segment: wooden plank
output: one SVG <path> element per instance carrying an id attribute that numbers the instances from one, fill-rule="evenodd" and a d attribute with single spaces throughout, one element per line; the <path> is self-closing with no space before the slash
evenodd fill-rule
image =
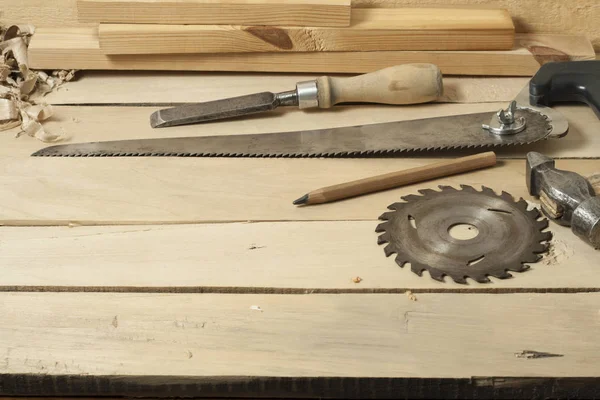
<path id="1" fill-rule="evenodd" d="M 392 257 L 386 258 L 374 231 L 378 223 L 374 219 L 385 210 L 386 204 L 400 199 L 392 195 L 378 207 L 371 207 L 373 221 L 204 224 L 200 225 L 68 227 L 0 227 L 0 265 L 4 266 L 0 291 L 73 291 L 183 293 L 281 293 L 286 294 L 362 292 L 403 293 L 407 290 L 417 293 L 433 291 L 470 291 L 500 293 L 525 292 L 565 292 L 600 291 L 600 278 L 597 272 L 597 252 L 564 227 L 551 223 L 550 228 L 554 235 L 550 253 L 524 273 L 513 273 L 514 279 L 502 280 L 490 278 L 494 283 L 483 285 L 469 279 L 469 285 L 458 284 L 447 278 L 444 283 L 432 280 L 426 272 L 421 278 L 410 271 L 410 267 L 399 268 Z M 363 279 L 358 283 L 352 282 L 355 277 Z"/>
<path id="2" fill-rule="evenodd" d="M 410 194 L 423 187 L 434 187 L 439 184 L 456 185 L 463 184 L 488 185 L 498 190 L 504 190 L 516 196 L 527 196 L 524 175 L 525 163 L 521 160 L 506 161 L 494 168 L 442 179 L 316 207 L 296 208 L 290 202 L 313 188 L 431 163 L 432 159 L 241 159 L 173 158 L 39 158 L 5 157 L 0 160 L 0 186 L 4 195 L 0 197 L 0 225 L 65 225 L 71 222 L 89 225 L 112 224 L 185 223 L 256 221 L 323 220 L 373 220 L 389 205 L 403 195 Z M 598 172 L 598 161 L 563 160 L 558 163 L 559 167 L 575 171 L 587 176 Z"/>
<path id="3" fill-rule="evenodd" d="M 562 2 L 543 0 L 529 0 L 525 2 L 521 0 L 430 0 L 423 1 L 406 0 L 352 0 L 353 7 L 381 7 L 385 8 L 398 7 L 463 7 L 507 8 L 514 21 L 517 32 L 532 33 L 585 35 L 590 38 L 597 52 L 600 51 L 600 26 L 597 22 L 599 9 L 597 0 L 577 0 L 577 7 L 566 7 Z M 18 1 L 6 2 L 3 6 L 2 20 L 5 25 L 16 23 L 29 23 L 39 26 L 59 26 L 63 27 L 92 26 L 92 24 L 78 22 L 76 0 L 22 0 Z"/>
<path id="4" fill-rule="evenodd" d="M 211 73 L 152 72 L 126 71 L 117 73 L 109 71 L 83 71 L 78 74 L 78 79 L 61 88 L 46 95 L 43 100 L 54 105 L 103 104 L 166 104 L 203 102 L 265 91 L 280 92 L 295 88 L 297 82 L 317 79 L 318 74 L 309 74 Z M 515 98 L 522 88 L 528 84 L 529 78 L 523 77 L 466 77 L 444 76 L 444 93 L 439 101 L 448 103 L 466 103 L 507 102 Z"/>
<path id="5" fill-rule="evenodd" d="M 126 24 L 199 24 L 212 25 L 216 24 L 233 25 L 318 26 L 346 27 L 350 25 L 351 11 L 350 0 L 258 0 L 252 1 L 232 0 L 77 0 L 78 18 L 80 22 L 104 22 Z"/>
<path id="6" fill-rule="evenodd" d="M 29 48 L 30 67 L 40 69 L 69 69 L 150 70 L 268 72 L 347 73 L 358 73 L 369 72 L 398 64 L 417 62 L 433 63 L 438 65 L 444 74 L 457 75 L 488 75 L 531 76 L 539 69 L 540 63 L 556 60 L 571 60 L 594 59 L 595 54 L 588 40 L 584 37 L 536 35 L 517 35 L 515 49 L 505 51 L 440 52 L 436 51 L 413 52 L 409 51 L 356 52 L 266 53 L 147 55 L 124 55 L 108 56 L 100 50 L 97 28 L 39 28 L 32 39 Z"/>
<path id="7" fill-rule="evenodd" d="M 179 25 L 135 24 L 99 24 L 100 47 L 105 54 L 162 54 L 185 53 L 228 53 L 299 52 L 332 51 L 336 52 L 398 50 L 510 50 L 514 42 L 514 27 L 510 15 L 504 10 L 491 10 L 467 9 L 463 10 L 416 8 L 401 9 L 356 9 L 352 11 L 352 24 L 348 27 L 335 28 L 329 27 L 275 27 L 255 26 L 245 22 L 243 26 L 221 25 Z"/>
<path id="8" fill-rule="evenodd" d="M 218 377 L 225 383 L 239 377 L 267 376 L 276 377 L 460 378 L 485 377 L 597 377 L 600 373 L 598 358 L 600 345 L 597 339 L 599 294 L 523 294 L 499 295 L 420 294 L 414 302 L 405 295 L 233 295 L 77 294 L 3 293 L 0 297 L 0 343 L 3 349 L 2 378 L 10 382 L 10 377 L 30 374 L 32 384 L 16 386 L 1 385 L 1 394 L 27 394 L 27 388 L 44 386 L 49 394 L 69 390 L 71 381 L 83 378 L 87 394 L 122 394 L 123 385 L 109 384 L 110 380 L 134 383 L 139 391 L 154 377 L 173 386 L 192 394 L 200 395 L 193 382 L 178 379 Z M 514 355 L 529 349 L 558 356 L 525 360 Z M 107 380 L 103 385 L 90 384 L 99 378 Z M 254 304 L 262 311 L 250 309 Z M 134 377 L 146 377 L 135 382 Z"/>

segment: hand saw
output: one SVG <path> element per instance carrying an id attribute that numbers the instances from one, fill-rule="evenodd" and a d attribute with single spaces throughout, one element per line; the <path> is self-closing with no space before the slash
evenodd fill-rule
<path id="1" fill-rule="evenodd" d="M 551 63 L 542 66 L 526 87 L 519 94 L 506 110 L 501 110 L 497 113 L 482 113 L 358 126 L 306 131 L 244 135 L 128 140 L 50 146 L 37 152 L 32 156 L 159 156 L 232 157 L 358 157 L 380 155 L 392 155 L 409 151 L 461 149 L 526 144 L 549 138 L 560 138 L 568 132 L 568 123 L 564 115 L 546 106 L 563 101 L 580 101 L 590 104 L 600 119 L 600 61 L 579 61 L 577 62 Z"/>

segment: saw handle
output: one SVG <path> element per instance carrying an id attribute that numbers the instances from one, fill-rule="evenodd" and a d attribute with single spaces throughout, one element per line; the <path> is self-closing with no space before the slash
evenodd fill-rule
<path id="1" fill-rule="evenodd" d="M 600 61 L 597 60 L 587 61 L 555 62 L 544 64 L 530 81 L 530 103 L 533 105 L 539 105 L 550 106 L 558 102 L 566 102 L 573 101 L 586 103 L 593 109 L 596 115 L 600 118 Z"/>
<path id="2" fill-rule="evenodd" d="M 318 108 L 329 108 L 336 104 L 343 103 L 370 103 L 393 104 L 398 105 L 423 103 L 435 100 L 443 94 L 442 75 L 438 67 L 433 64 L 419 63 L 421 64 L 408 64 L 395 66 L 350 78 L 339 78 L 324 76 L 317 79 L 318 97 Z"/>

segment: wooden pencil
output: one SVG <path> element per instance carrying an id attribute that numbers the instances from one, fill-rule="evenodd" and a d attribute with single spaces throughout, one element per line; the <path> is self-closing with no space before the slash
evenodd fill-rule
<path id="1" fill-rule="evenodd" d="M 496 156 L 494 152 L 487 152 L 440 162 L 423 166 L 366 178 L 318 189 L 308 193 L 293 202 L 294 205 L 304 205 L 321 204 L 393 188 L 424 181 L 492 166 L 496 164 Z"/>

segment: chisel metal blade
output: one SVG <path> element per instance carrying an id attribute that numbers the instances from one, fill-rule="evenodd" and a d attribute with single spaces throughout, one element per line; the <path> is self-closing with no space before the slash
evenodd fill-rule
<path id="1" fill-rule="evenodd" d="M 282 104 L 281 95 L 269 92 L 262 92 L 254 94 L 231 98 L 201 103 L 189 104 L 161 110 L 154 112 L 150 118 L 150 123 L 153 128 L 158 128 L 197 123 L 232 118 L 269 111 L 273 110 Z"/>

